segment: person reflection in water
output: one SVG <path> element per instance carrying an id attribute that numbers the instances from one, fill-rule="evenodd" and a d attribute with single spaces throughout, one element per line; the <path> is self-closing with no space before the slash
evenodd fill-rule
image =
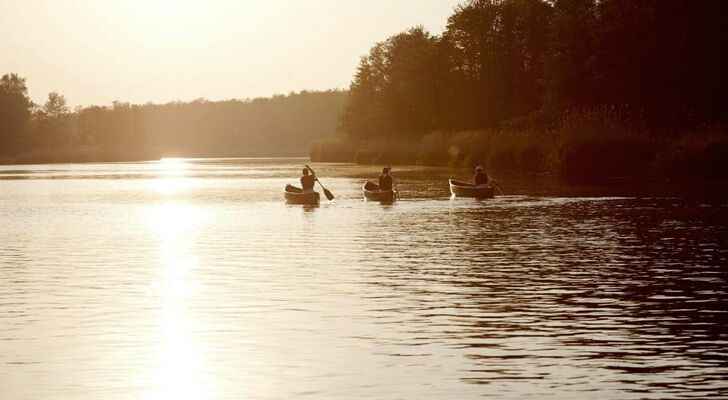
<path id="1" fill-rule="evenodd" d="M 300 178 L 301 186 L 302 184 L 303 193 L 312 193 L 314 190 L 314 185 L 316 181 L 315 173 L 307 168 L 304 168 L 302 171 L 303 176 Z"/>
<path id="2" fill-rule="evenodd" d="M 488 185 L 489 179 L 489 178 L 487 174 L 484 170 L 482 166 L 477 166 L 475 170 L 475 177 L 474 175 L 475 184 L 479 187 L 484 187 Z"/>
<path id="3" fill-rule="evenodd" d="M 392 190 L 395 180 L 391 173 L 391 168 L 385 167 L 380 175 L 378 179 L 379 181 L 379 190 L 384 191 L 388 191 Z"/>

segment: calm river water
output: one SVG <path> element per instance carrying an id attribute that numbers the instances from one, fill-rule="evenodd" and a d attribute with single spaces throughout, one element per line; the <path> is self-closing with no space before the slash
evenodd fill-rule
<path id="1" fill-rule="evenodd" d="M 296 182 L 304 159 L 184 159 L 152 162 L 15 166 L 0 166 L 0 397 L 4 399 L 275 399 L 316 398 L 347 399 L 592 398 L 627 399 L 727 397 L 728 393 L 728 201 L 717 198 L 657 197 L 636 189 L 568 188 L 545 180 L 502 180 L 506 196 L 484 201 L 448 198 L 447 175 L 468 179 L 470 171 L 396 167 L 403 199 L 391 206 L 361 201 L 362 179 L 376 176 L 378 168 L 339 164 L 311 165 L 337 198 L 316 208 L 283 204 L 283 185 Z"/>

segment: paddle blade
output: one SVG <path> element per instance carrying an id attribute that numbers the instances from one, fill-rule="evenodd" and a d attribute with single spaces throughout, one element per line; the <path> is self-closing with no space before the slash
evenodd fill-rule
<path id="1" fill-rule="evenodd" d="M 334 200 L 334 196 L 329 190 L 324 188 L 323 190 L 326 197 L 329 201 L 330 201 Z"/>

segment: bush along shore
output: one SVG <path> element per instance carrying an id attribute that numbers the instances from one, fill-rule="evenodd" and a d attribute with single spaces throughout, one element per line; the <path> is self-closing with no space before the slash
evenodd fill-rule
<path id="1" fill-rule="evenodd" d="M 327 137 L 312 143 L 310 157 L 314 162 L 351 162 L 364 164 L 441 166 L 455 168 L 469 168 L 482 164 L 489 171 L 556 176 L 571 182 L 587 184 L 606 181 L 612 178 L 650 178 L 680 180 L 728 181 L 728 135 L 724 126 L 700 124 L 683 119 L 665 120 L 658 124 L 643 116 L 635 116 L 623 109 L 612 107 L 601 107 L 596 109 L 566 112 L 554 117 L 547 117 L 540 113 L 504 124 L 501 128 L 452 132 L 436 131 L 418 138 L 378 137 L 368 140 L 357 140 L 343 135 Z"/>

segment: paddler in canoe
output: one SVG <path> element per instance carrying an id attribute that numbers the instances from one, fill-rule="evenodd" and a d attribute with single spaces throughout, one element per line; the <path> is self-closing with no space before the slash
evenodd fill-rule
<path id="1" fill-rule="evenodd" d="M 307 167 L 302 170 L 302 177 L 300 178 L 301 188 L 296 187 L 290 184 L 285 186 L 284 193 L 284 197 L 288 203 L 293 204 L 315 205 L 319 204 L 319 200 L 320 198 L 319 193 L 314 191 L 313 188 L 316 181 L 316 178 L 312 170 L 309 174 L 309 168 Z"/>
<path id="2" fill-rule="evenodd" d="M 315 205 L 319 204 L 320 194 L 314 190 L 314 184 L 318 181 L 312 169 L 306 165 L 306 166 L 302 171 L 302 175 L 300 179 L 301 188 L 290 185 L 286 185 L 284 192 L 284 197 L 288 203 L 293 204 Z M 333 195 L 322 186 L 328 199 L 332 199 Z"/>
<path id="3" fill-rule="evenodd" d="M 310 192 L 316 193 L 313 189 L 314 182 L 318 182 L 319 185 L 323 191 L 326 198 L 330 201 L 334 201 L 334 195 L 328 189 L 324 187 L 320 180 L 315 176 L 315 172 L 313 170 L 309 165 L 305 165 L 305 167 L 303 170 L 303 175 L 301 179 L 301 182 L 304 192 L 309 188 Z"/>
<path id="4" fill-rule="evenodd" d="M 503 193 L 496 181 L 491 178 L 486 172 L 482 166 L 477 166 L 475 170 L 474 180 L 477 188 L 484 188 L 493 187 L 498 190 L 498 192 L 502 195 Z"/>
<path id="5" fill-rule="evenodd" d="M 393 187 L 396 182 L 396 180 L 391 173 L 391 167 L 384 167 L 382 173 L 378 176 L 379 188 L 380 191 L 389 191 L 393 190 Z"/>
<path id="6" fill-rule="evenodd" d="M 300 179 L 301 186 L 304 194 L 313 193 L 314 191 L 314 186 L 316 181 L 316 177 L 314 172 L 307 166 L 302 169 L 302 176 Z"/>
<path id="7" fill-rule="evenodd" d="M 475 170 L 474 180 L 475 184 L 478 188 L 484 188 L 489 186 L 489 177 L 482 166 L 477 166 Z"/>
<path id="8" fill-rule="evenodd" d="M 366 181 L 362 187 L 363 194 L 366 200 L 385 202 L 389 203 L 394 201 L 397 197 L 397 193 L 394 189 L 396 182 L 396 180 L 391 173 L 391 168 L 385 167 L 382 171 L 378 178 L 378 184 L 368 181 Z"/>
<path id="9" fill-rule="evenodd" d="M 300 179 L 301 188 L 298 188 L 289 184 L 284 188 L 284 196 L 287 202 L 294 204 L 319 204 L 319 193 L 313 190 L 315 183 L 318 182 L 326 197 L 330 201 L 334 200 L 334 196 L 328 189 L 327 190 L 316 176 L 314 171 L 310 166 L 306 165 L 302 170 L 302 175 Z"/>
<path id="10" fill-rule="evenodd" d="M 453 197 L 489 198 L 494 197 L 495 189 L 497 189 L 502 194 L 495 181 L 490 178 L 481 165 L 475 168 L 474 183 L 463 182 L 452 179 L 449 179 L 450 190 Z"/>

